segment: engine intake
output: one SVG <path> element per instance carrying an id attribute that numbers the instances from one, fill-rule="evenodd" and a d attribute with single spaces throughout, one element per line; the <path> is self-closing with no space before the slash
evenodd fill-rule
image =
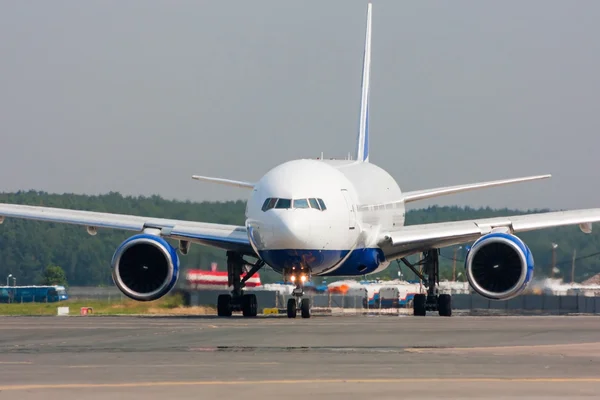
<path id="1" fill-rule="evenodd" d="M 116 251 L 112 260 L 112 276 L 116 286 L 128 297 L 140 301 L 150 301 L 158 299 L 164 296 L 174 287 L 179 275 L 179 258 L 175 249 L 163 238 L 159 236 L 144 234 L 140 234 L 132 237 L 123 242 Z"/>
<path id="2" fill-rule="evenodd" d="M 474 290 L 481 295 L 487 298 L 497 300 L 505 300 L 519 295 L 526 287 L 533 276 L 534 262 L 532 254 L 530 250 L 521 239 L 513 235 L 504 233 L 491 233 L 477 240 L 470 249 L 465 262 L 467 279 Z"/>

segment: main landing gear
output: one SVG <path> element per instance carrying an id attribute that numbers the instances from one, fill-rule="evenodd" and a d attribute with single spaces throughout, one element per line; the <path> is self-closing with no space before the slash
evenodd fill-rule
<path id="1" fill-rule="evenodd" d="M 438 311 L 440 316 L 446 316 L 450 317 L 452 314 L 451 294 L 439 294 L 439 249 L 434 249 L 423 252 L 423 258 L 418 264 L 412 264 L 404 258 L 401 259 L 403 263 L 409 267 L 421 280 L 427 288 L 427 294 L 415 294 L 413 302 L 413 314 L 416 316 L 425 316 L 427 311 Z M 423 265 L 423 275 L 414 267 L 419 265 Z"/>
<path id="2" fill-rule="evenodd" d="M 226 317 L 230 317 L 233 311 L 241 311 L 244 317 L 255 317 L 258 312 L 258 308 L 256 295 L 251 293 L 247 294 L 244 291 L 245 283 L 264 265 L 263 261 L 259 260 L 254 264 L 247 263 L 239 253 L 228 251 L 227 256 L 228 282 L 229 287 L 233 286 L 232 294 L 223 294 L 218 296 L 217 309 L 218 316 Z M 243 279 L 241 276 L 243 272 L 247 272 Z M 248 270 L 248 266 L 252 267 Z"/>
<path id="3" fill-rule="evenodd" d="M 292 293 L 293 298 L 288 299 L 287 306 L 287 314 L 288 318 L 296 318 L 298 310 L 299 312 L 300 310 L 302 318 L 310 318 L 311 314 L 311 298 L 303 298 L 304 292 L 304 283 L 310 279 L 310 274 L 307 272 L 301 269 L 292 268 L 291 270 L 284 274 L 284 281 L 287 282 L 288 280 L 297 284 Z"/>

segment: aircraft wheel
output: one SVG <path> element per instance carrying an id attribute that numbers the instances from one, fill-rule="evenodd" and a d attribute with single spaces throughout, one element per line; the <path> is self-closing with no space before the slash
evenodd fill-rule
<path id="1" fill-rule="evenodd" d="M 243 316 L 246 317 L 253 317 L 257 316 L 257 299 L 255 294 L 245 294 L 242 298 L 242 308 Z"/>
<path id="2" fill-rule="evenodd" d="M 425 316 L 426 314 L 426 295 L 424 294 L 415 294 L 413 301 L 413 312 L 414 316 Z"/>
<path id="3" fill-rule="evenodd" d="M 227 294 L 222 294 L 218 296 L 217 308 L 218 316 L 221 317 L 230 317 L 232 314 L 231 305 L 230 307 L 231 301 L 231 295 Z"/>
<path id="4" fill-rule="evenodd" d="M 293 298 L 289 298 L 287 304 L 287 312 L 288 318 L 296 318 L 297 312 L 296 304 L 296 300 Z"/>
<path id="5" fill-rule="evenodd" d="M 445 316 L 449 317 L 453 314 L 452 313 L 451 294 L 442 294 L 438 296 L 438 311 L 440 316 Z"/>
<path id="6" fill-rule="evenodd" d="M 311 303 L 309 298 L 303 298 L 301 302 L 301 314 L 302 318 L 310 318 L 311 314 Z"/>

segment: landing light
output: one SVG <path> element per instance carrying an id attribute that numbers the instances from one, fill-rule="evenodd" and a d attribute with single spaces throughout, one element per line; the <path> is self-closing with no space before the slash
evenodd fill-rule
<path id="1" fill-rule="evenodd" d="M 301 281 L 304 282 L 306 281 L 306 276 L 304 275 L 301 276 Z"/>
<path id="2" fill-rule="evenodd" d="M 291 278 L 291 280 L 293 283 L 296 279 L 296 277 L 292 275 Z"/>

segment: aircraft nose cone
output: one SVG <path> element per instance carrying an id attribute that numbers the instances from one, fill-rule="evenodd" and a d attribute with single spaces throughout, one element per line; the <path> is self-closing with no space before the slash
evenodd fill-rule
<path id="1" fill-rule="evenodd" d="M 249 237 L 254 246 L 259 250 L 300 249 L 312 248 L 311 229 L 310 221 L 300 215 L 292 213 L 287 210 L 277 213 L 273 212 L 266 221 L 248 221 L 247 226 Z"/>
<path id="2" fill-rule="evenodd" d="M 262 248 L 258 248 L 259 257 L 275 270 L 280 272 L 292 268 L 307 268 L 314 274 L 333 267 L 337 263 L 347 254 L 344 250 L 325 250 L 323 238 L 320 234 L 324 229 L 319 228 L 319 223 L 315 224 L 315 220 L 305 213 L 286 210 L 274 210 L 270 217 L 267 229 L 271 236 L 267 236 Z"/>
<path id="3" fill-rule="evenodd" d="M 310 223 L 305 218 L 301 218 L 301 216 L 297 215 L 293 212 L 285 212 L 280 214 L 277 219 L 275 228 L 278 233 L 279 238 L 283 247 L 281 248 L 296 249 L 306 248 L 310 243 Z"/>

